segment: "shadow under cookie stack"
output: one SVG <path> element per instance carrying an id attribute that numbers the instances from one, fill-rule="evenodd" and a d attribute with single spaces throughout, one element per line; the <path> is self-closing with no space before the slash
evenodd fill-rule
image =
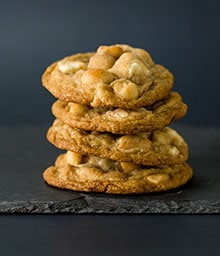
<path id="1" fill-rule="evenodd" d="M 52 112 L 56 119 L 48 131 L 47 138 L 57 148 L 67 151 L 58 156 L 54 165 L 46 169 L 43 174 L 44 180 L 50 185 L 75 191 L 96 192 L 119 194 L 146 193 L 164 191 L 179 187 L 192 178 L 192 169 L 187 162 L 188 156 L 188 146 L 179 133 L 167 125 L 186 115 L 187 107 L 178 93 L 171 91 L 173 84 L 173 75 L 164 67 L 155 63 L 147 51 L 126 45 L 113 45 L 111 46 L 100 46 L 96 52 L 75 54 L 52 64 L 45 71 L 42 78 L 43 84 L 57 99 L 52 108 Z"/>

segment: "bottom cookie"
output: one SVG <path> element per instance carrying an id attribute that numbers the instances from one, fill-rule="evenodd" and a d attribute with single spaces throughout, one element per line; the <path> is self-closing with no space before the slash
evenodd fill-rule
<path id="1" fill-rule="evenodd" d="M 147 193 L 164 191 L 176 188 L 184 184 L 192 178 L 192 168 L 186 163 L 170 166 L 150 167 L 127 162 L 119 162 L 104 158 L 92 156 L 85 156 L 69 151 L 67 153 L 58 156 L 54 166 L 51 166 L 44 171 L 43 176 L 44 180 L 50 185 L 57 187 L 76 191 L 93 192 L 100 192 L 112 194 L 130 194 Z"/>

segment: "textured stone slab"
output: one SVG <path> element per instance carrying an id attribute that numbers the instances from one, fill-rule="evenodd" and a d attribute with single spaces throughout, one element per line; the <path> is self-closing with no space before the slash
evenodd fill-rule
<path id="1" fill-rule="evenodd" d="M 220 213 L 220 202 L 209 202 L 205 200 L 198 200 L 194 202 L 187 201 L 179 203 L 180 202 L 169 200 L 171 201 L 164 202 L 161 200 L 156 200 L 124 199 L 120 200 L 116 199 L 113 200 L 108 198 L 102 199 L 98 197 L 92 197 L 87 195 L 67 201 L 57 202 L 51 201 L 41 202 L 29 201 L 1 202 L 0 205 L 0 213 L 22 213 L 43 214 L 66 213 L 83 213 L 122 214 L 156 214 L 160 213 L 171 214 L 207 214 Z"/>
<path id="2" fill-rule="evenodd" d="M 194 167 L 194 176 L 193 180 L 183 187 L 169 192 L 147 195 L 124 196 L 87 193 L 80 193 L 64 190 L 56 189 L 45 184 L 41 176 L 44 169 L 52 163 L 60 151 L 56 149 L 46 141 L 45 136 L 47 130 L 47 126 L 13 126 L 9 127 L 0 127 L 0 138 L 2 147 L 0 149 L 0 213 L 176 213 L 185 214 L 216 213 L 220 213 L 220 162 L 219 158 L 220 154 L 220 129 L 215 128 L 183 126 L 174 126 L 184 137 L 189 144 L 190 148 L 190 156 L 189 163 Z"/>

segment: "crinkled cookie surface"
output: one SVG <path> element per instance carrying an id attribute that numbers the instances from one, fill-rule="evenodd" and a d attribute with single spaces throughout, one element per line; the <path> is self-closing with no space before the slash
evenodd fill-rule
<path id="1" fill-rule="evenodd" d="M 133 110 L 118 108 L 109 108 L 103 107 L 95 108 L 77 103 L 58 100 L 53 104 L 52 109 L 54 116 L 73 127 L 87 130 L 91 130 L 105 132 L 111 132 L 117 134 L 132 134 L 140 132 L 151 131 L 161 129 L 168 125 L 175 120 L 184 116 L 187 110 L 187 106 L 182 101 L 181 96 L 177 93 L 171 92 L 166 98 L 148 107 L 143 107 Z"/>
<path id="2" fill-rule="evenodd" d="M 188 146 L 182 137 L 174 130 L 167 127 L 158 131 L 124 135 L 118 135 L 106 132 L 104 133 L 95 131 L 87 131 L 71 127 L 60 120 L 56 119 L 53 124 L 48 130 L 47 137 L 50 142 L 58 148 L 80 153 L 85 155 L 89 154 L 119 161 L 132 162 L 139 164 L 150 165 L 170 165 L 185 162 L 188 156 Z"/>

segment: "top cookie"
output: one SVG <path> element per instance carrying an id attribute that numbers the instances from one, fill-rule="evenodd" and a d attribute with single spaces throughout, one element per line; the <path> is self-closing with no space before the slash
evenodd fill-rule
<path id="1" fill-rule="evenodd" d="M 142 49 L 131 47 L 127 45 L 113 45 L 111 46 L 100 46 L 96 53 L 83 53 L 69 56 L 59 61 L 54 63 L 47 68 L 42 77 L 43 84 L 55 97 L 65 101 L 71 101 L 96 107 L 117 107 L 129 109 L 133 109 L 139 107 L 152 105 L 155 102 L 167 96 L 173 85 L 173 75 L 164 67 L 153 62 L 148 52 Z"/>

